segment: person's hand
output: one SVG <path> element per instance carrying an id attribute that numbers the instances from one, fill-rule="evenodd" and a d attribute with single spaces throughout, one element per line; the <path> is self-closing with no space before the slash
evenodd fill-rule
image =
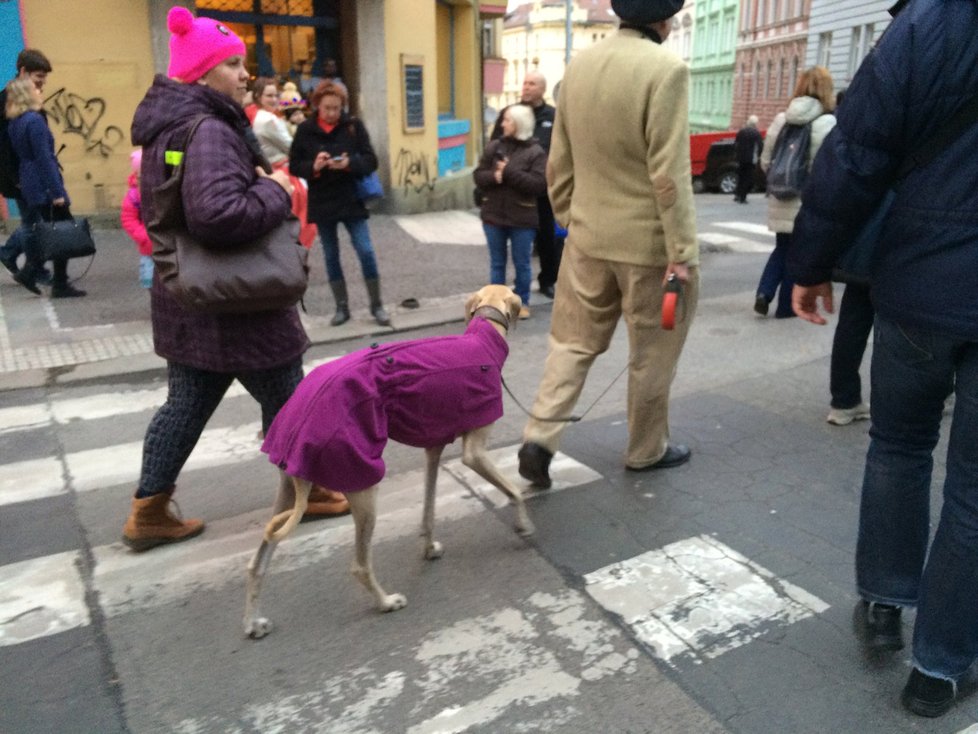
<path id="1" fill-rule="evenodd" d="M 66 202 L 66 197 L 58 197 L 52 201 L 52 205 L 58 207 L 65 206 Z"/>
<path id="2" fill-rule="evenodd" d="M 689 275 L 688 265 L 685 263 L 669 263 L 667 267 L 663 281 L 664 286 L 671 274 L 675 274 L 678 280 L 683 283 L 687 282 Z"/>
<path id="3" fill-rule="evenodd" d="M 814 324 L 823 325 L 827 323 L 825 318 L 821 315 L 818 309 L 818 301 L 820 297 L 826 313 L 834 313 L 832 285 L 829 281 L 812 286 L 804 286 L 795 284 L 792 291 L 792 309 L 799 318 Z"/>
<path id="4" fill-rule="evenodd" d="M 327 166 L 331 158 L 328 152 L 323 151 L 318 153 L 313 163 L 313 171 L 317 173 Z"/>
<path id="5" fill-rule="evenodd" d="M 261 167 L 255 167 L 259 177 L 272 179 L 282 187 L 291 198 L 294 188 L 288 176 L 284 171 L 279 170 L 275 170 L 270 174 L 266 173 Z"/>
<path id="6" fill-rule="evenodd" d="M 504 170 L 508 162 L 508 158 L 502 158 L 501 160 L 497 160 L 495 164 L 495 169 L 493 173 L 494 179 L 497 183 L 502 184 Z"/>
<path id="7" fill-rule="evenodd" d="M 326 166 L 332 170 L 345 170 L 349 168 L 350 162 L 347 154 L 343 154 L 339 156 L 333 157 Z"/>

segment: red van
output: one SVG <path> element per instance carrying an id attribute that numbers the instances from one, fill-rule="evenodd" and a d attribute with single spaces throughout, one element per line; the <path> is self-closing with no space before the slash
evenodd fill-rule
<path id="1" fill-rule="evenodd" d="M 734 142 L 737 131 L 724 131 L 690 134 L 690 151 L 693 192 L 716 191 L 729 194 L 734 192 L 737 182 L 737 165 L 734 153 Z M 755 190 L 764 190 L 764 175 L 759 166 L 755 174 Z M 761 131 L 763 137 L 766 131 Z"/>

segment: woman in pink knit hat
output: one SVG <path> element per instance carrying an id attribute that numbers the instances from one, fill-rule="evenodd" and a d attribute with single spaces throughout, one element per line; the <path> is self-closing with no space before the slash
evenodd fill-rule
<path id="1" fill-rule="evenodd" d="M 169 11 L 170 57 L 168 76 L 158 75 L 137 109 L 132 126 L 132 142 L 143 147 L 141 171 L 142 213 L 146 223 L 155 220 L 153 191 L 167 180 L 179 160 L 183 168 L 182 202 L 188 232 L 202 244 L 231 251 L 272 230 L 290 215 L 292 187 L 285 172 L 273 171 L 262 153 L 241 106 L 250 79 L 244 64 L 245 44 L 230 29 L 210 18 L 195 18 L 186 8 L 174 7 Z M 295 307 L 242 314 L 214 314 L 188 310 L 171 296 L 156 274 L 150 293 L 155 351 L 168 363 L 168 397 L 149 424 L 144 443 L 141 476 L 123 532 L 124 544 L 137 551 L 190 538 L 204 531 L 203 520 L 180 518 L 169 510 L 177 477 L 208 422 L 233 380 L 238 379 L 260 405 L 265 430 L 302 378 L 302 356 L 309 344 Z M 317 495 L 313 514 L 339 514 L 349 509 L 341 495 Z M 204 117 L 188 146 L 186 140 L 190 127 Z"/>

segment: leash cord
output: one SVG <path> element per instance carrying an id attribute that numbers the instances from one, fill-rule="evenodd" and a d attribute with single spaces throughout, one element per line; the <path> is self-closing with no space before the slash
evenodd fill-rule
<path id="1" fill-rule="evenodd" d="M 573 423 L 581 421 L 597 404 L 610 390 L 625 372 L 628 368 L 627 362 L 618 374 L 584 412 L 580 415 L 572 415 L 566 418 L 545 418 L 536 415 L 527 410 L 510 389 L 502 375 L 500 374 L 502 384 L 506 391 L 519 408 L 529 417 L 534 420 L 542 422 L 563 423 Z"/>

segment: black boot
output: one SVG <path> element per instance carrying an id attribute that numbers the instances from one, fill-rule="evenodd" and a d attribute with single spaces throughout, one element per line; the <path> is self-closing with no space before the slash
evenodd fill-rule
<path id="1" fill-rule="evenodd" d="M 371 313 L 379 325 L 384 326 L 390 326 L 391 322 L 388 314 L 384 308 L 381 299 L 379 278 L 365 280 L 370 300 L 370 309 Z"/>
<path id="2" fill-rule="evenodd" d="M 350 318 L 350 313 L 348 305 L 348 296 L 345 281 L 339 280 L 337 281 L 331 281 L 329 284 L 334 296 L 336 303 L 336 312 L 330 323 L 333 326 L 337 326 L 347 322 Z"/>

